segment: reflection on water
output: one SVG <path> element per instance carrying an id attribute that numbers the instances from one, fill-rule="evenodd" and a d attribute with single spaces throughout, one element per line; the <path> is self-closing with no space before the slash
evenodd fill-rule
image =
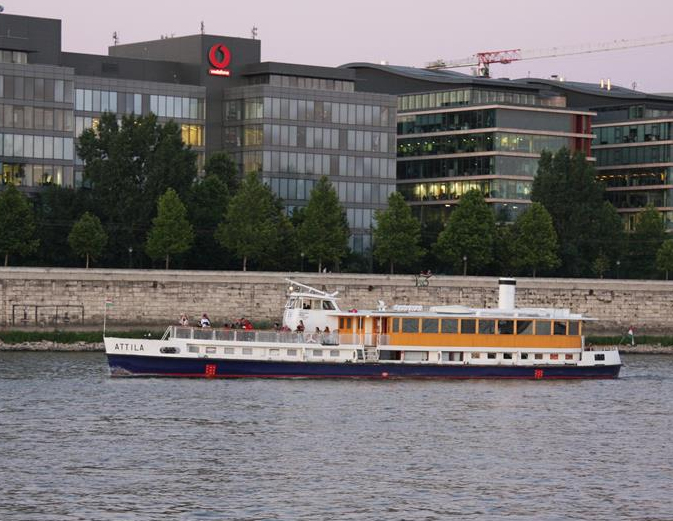
<path id="1" fill-rule="evenodd" d="M 102 353 L 0 353 L 0 520 L 30 520 L 301 519 L 398 520 L 465 519 L 673 519 L 672 474 L 673 462 L 670 435 L 673 430 L 673 357 L 624 355 L 623 377 L 615 381 L 463 381 L 457 382 L 383 381 L 110 379 Z"/>

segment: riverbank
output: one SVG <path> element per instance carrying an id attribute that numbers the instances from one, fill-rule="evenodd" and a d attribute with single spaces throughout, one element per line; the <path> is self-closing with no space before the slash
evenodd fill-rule
<path id="1" fill-rule="evenodd" d="M 68 343 L 61 343 L 50 341 L 40 341 L 38 342 L 26 342 L 9 344 L 0 342 L 0 351 L 24 351 L 47 352 L 104 352 L 104 346 L 103 342 L 97 343 L 80 342 Z M 673 346 L 663 346 L 658 344 L 648 345 L 644 344 L 635 346 L 625 345 L 618 345 L 620 353 L 657 354 L 669 354 L 673 355 Z M 596 350 L 603 346 L 595 346 Z M 615 347 L 613 346 L 604 346 L 607 347 Z"/>

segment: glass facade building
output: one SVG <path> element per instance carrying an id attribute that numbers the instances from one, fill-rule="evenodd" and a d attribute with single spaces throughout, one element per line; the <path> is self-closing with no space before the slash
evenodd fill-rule
<path id="1" fill-rule="evenodd" d="M 460 73 L 358 63 L 345 66 L 356 70 L 361 87 L 397 94 L 397 155 L 396 174 L 397 188 L 422 222 L 439 221 L 444 222 L 463 194 L 474 189 L 480 190 L 501 221 L 512 221 L 529 206 L 533 180 L 541 152 L 545 150 L 555 152 L 562 147 L 585 152 L 591 161 L 591 117 L 596 114 L 589 111 L 568 109 L 563 96 L 518 82 L 472 77 Z"/>
<path id="2" fill-rule="evenodd" d="M 350 248 L 361 253 L 370 250 L 374 211 L 387 207 L 387 198 L 395 189 L 395 140 L 396 100 L 394 96 L 355 92 L 353 79 L 344 79 L 345 71 L 336 71 L 338 78 L 312 78 L 307 75 L 321 73 L 305 66 L 303 73 L 307 76 L 260 72 L 249 72 L 250 85 L 227 90 L 224 106 L 224 148 L 235 158 L 242 172 L 259 172 L 264 182 L 285 202 L 289 213 L 306 204 L 315 183 L 324 175 L 330 179 L 346 212 L 351 231 Z"/>
<path id="3" fill-rule="evenodd" d="M 639 105 L 628 110 L 628 116 L 634 118 L 620 121 L 595 124 L 594 148 L 597 160 L 597 174 L 599 179 L 604 182 L 608 199 L 617 209 L 624 219 L 626 229 L 634 230 L 640 210 L 650 203 L 662 213 L 667 229 L 673 230 L 673 141 L 671 137 L 673 122 L 673 110 L 651 109 Z M 601 120 L 601 112 L 597 120 Z"/>
<path id="4" fill-rule="evenodd" d="M 512 221 L 529 205 L 533 179 L 541 152 L 545 150 L 555 152 L 562 147 L 587 151 L 591 138 L 591 113 L 542 105 L 534 94 L 509 95 L 508 99 L 522 101 L 531 105 L 481 104 L 482 96 L 470 95 L 469 90 L 456 97 L 467 100 L 463 106 L 455 107 L 448 100 L 446 108 L 437 108 L 431 101 L 427 110 L 410 109 L 405 111 L 400 107 L 416 105 L 407 101 L 410 97 L 419 98 L 417 94 L 400 96 L 398 104 L 397 175 L 398 189 L 424 220 L 445 218 L 465 192 L 476 189 L 482 192 L 500 220 Z M 453 91 L 431 93 L 435 99 L 451 100 Z"/>

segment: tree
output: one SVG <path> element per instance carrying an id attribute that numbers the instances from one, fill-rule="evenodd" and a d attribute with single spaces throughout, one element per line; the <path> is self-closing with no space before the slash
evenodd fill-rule
<path id="1" fill-rule="evenodd" d="M 9 184 L 0 194 L 0 253 L 4 253 L 4 266 L 8 266 L 9 256 L 15 254 L 25 256 L 36 250 L 39 244 L 39 240 L 34 238 L 35 230 L 35 222 L 31 203 L 13 184 Z"/>
<path id="2" fill-rule="evenodd" d="M 221 180 L 226 186 L 230 194 L 235 194 L 239 185 L 239 178 L 237 165 L 226 152 L 215 152 L 206 160 L 204 168 L 206 176 L 215 176 Z"/>
<path id="3" fill-rule="evenodd" d="M 394 273 L 394 265 L 406 267 L 410 266 L 421 258 L 424 252 L 420 246 L 421 228 L 420 222 L 412 216 L 411 210 L 404 200 L 403 196 L 398 192 L 393 192 L 388 198 L 388 207 L 385 211 L 376 210 L 376 226 L 373 232 L 374 240 L 374 255 L 380 263 L 389 264 L 390 274 Z"/>
<path id="4" fill-rule="evenodd" d="M 669 280 L 669 272 L 673 270 L 673 240 L 669 239 L 664 241 L 662 245 L 659 249 L 657 253 L 657 267 L 660 271 L 664 271 L 666 280 Z"/>
<path id="5" fill-rule="evenodd" d="M 528 209 L 519 216 L 514 225 L 513 233 L 514 237 L 513 262 L 516 267 L 532 271 L 532 276 L 535 277 L 538 269 L 551 269 L 561 264 L 556 254 L 558 246 L 557 238 L 549 212 L 539 203 L 533 203 Z"/>
<path id="6" fill-rule="evenodd" d="M 594 261 L 593 266 L 594 271 L 601 279 L 604 278 L 604 273 L 609 270 L 610 265 L 610 261 L 608 257 L 601 251 Z"/>
<path id="7" fill-rule="evenodd" d="M 662 216 L 653 205 L 648 204 L 644 210 L 640 213 L 633 232 L 629 239 L 629 245 L 628 268 L 630 276 L 640 278 L 656 278 L 656 262 L 657 252 L 661 247 L 666 238 L 665 228 Z"/>
<path id="8" fill-rule="evenodd" d="M 110 239 L 106 262 L 111 265 L 120 265 L 128 248 L 133 245 L 138 252 L 156 212 L 158 198 L 169 188 L 173 188 L 181 200 L 186 200 L 187 193 L 197 175 L 196 153 L 182 142 L 180 129 L 173 121 L 161 126 L 154 115 L 142 116 L 131 115 L 122 117 L 121 125 L 114 114 L 104 113 L 97 128 L 85 130 L 79 138 L 77 148 L 78 155 L 85 161 L 84 175 L 91 185 L 91 193 L 96 212 L 101 218 Z"/>
<path id="9" fill-rule="evenodd" d="M 73 225 L 85 212 L 94 210 L 90 197 L 90 190 L 66 188 L 55 185 L 43 187 L 35 196 L 33 205 L 37 228 L 37 235 L 40 243 L 38 249 L 31 257 L 38 265 L 47 266 L 71 266 L 79 264 L 79 258 L 68 243 L 68 235 Z"/>
<path id="10" fill-rule="evenodd" d="M 186 210 L 174 189 L 170 188 L 159 198 L 157 211 L 157 215 L 153 220 L 153 226 L 148 235 L 146 246 L 146 252 L 153 259 L 165 258 L 165 269 L 169 268 L 170 255 L 179 255 L 189 250 L 193 242 L 193 229 L 186 217 Z"/>
<path id="11" fill-rule="evenodd" d="M 338 266 L 339 262 L 348 253 L 348 238 L 350 234 L 348 223 L 345 213 L 339 202 L 336 192 L 326 176 L 322 176 L 312 191 L 306 208 L 303 215 L 303 221 L 298 231 L 299 244 L 301 249 L 310 261 L 317 263 L 318 271 L 322 270 L 323 263 L 331 262 Z"/>
<path id="12" fill-rule="evenodd" d="M 217 175 L 207 175 L 202 179 L 192 184 L 187 201 L 188 217 L 194 228 L 195 236 L 194 246 L 188 260 L 188 265 L 193 268 L 208 269 L 216 268 L 221 269 L 232 268 L 230 256 L 224 249 L 220 248 L 215 238 L 215 233 L 219 224 L 223 219 L 230 200 L 230 194 L 225 183 Z"/>
<path id="13" fill-rule="evenodd" d="M 439 235 L 434 247 L 437 257 L 442 261 L 450 265 L 454 271 L 459 272 L 462 265 L 466 272 L 468 265 L 472 273 L 480 273 L 493 259 L 493 249 L 496 233 L 496 229 L 494 215 L 485 201 L 482 193 L 478 190 L 471 190 L 462 196 L 457 207 L 451 214 L 445 228 Z"/>
<path id="14" fill-rule="evenodd" d="M 537 174 L 534 180 L 531 197 L 532 201 L 541 203 L 551 215 L 558 239 L 562 274 L 569 276 L 589 275 L 592 271 L 592 264 L 599 251 L 596 245 L 600 240 L 599 231 L 600 216 L 603 210 L 603 186 L 596 181 L 593 165 L 587 161 L 583 153 L 579 152 L 571 155 L 568 149 L 562 148 L 554 156 L 549 152 L 543 152 L 539 161 Z"/>
<path id="15" fill-rule="evenodd" d="M 86 211 L 82 216 L 73 226 L 68 237 L 68 243 L 78 256 L 82 256 L 86 258 L 86 268 L 89 269 L 89 262 L 90 258 L 94 259 L 100 255 L 108 239 L 106 234 L 98 217 Z"/>
<path id="16" fill-rule="evenodd" d="M 262 263 L 280 250 L 282 240 L 280 230 L 285 229 L 287 219 L 282 213 L 280 207 L 269 187 L 261 183 L 256 173 L 249 173 L 244 179 L 235 196 L 231 199 L 224 219 L 218 226 L 215 237 L 222 247 L 232 251 L 237 257 L 242 259 L 242 270 L 247 272 L 248 260 L 253 260 Z"/>

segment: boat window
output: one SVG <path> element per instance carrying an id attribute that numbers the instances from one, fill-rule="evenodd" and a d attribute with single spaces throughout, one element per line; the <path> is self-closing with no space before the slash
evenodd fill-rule
<path id="1" fill-rule="evenodd" d="M 392 321 L 392 327 L 391 331 L 394 333 L 398 333 L 399 331 L 399 318 L 393 318 Z"/>
<path id="2" fill-rule="evenodd" d="M 534 354 L 535 360 L 542 360 L 543 358 L 543 354 L 539 353 Z"/>
<path id="3" fill-rule="evenodd" d="M 599 361 L 604 361 L 605 359 L 605 355 L 601 353 L 599 354 L 594 354 L 594 360 Z"/>
<path id="4" fill-rule="evenodd" d="M 312 356 L 315 357 L 322 357 L 323 355 L 323 351 L 320 349 L 316 349 L 312 350 Z"/>
<path id="5" fill-rule="evenodd" d="M 339 322 L 340 326 L 339 324 L 340 329 L 350 330 L 352 326 L 352 319 L 348 317 L 340 317 Z"/>
<path id="6" fill-rule="evenodd" d="M 206 353 L 209 354 L 215 354 L 216 352 L 216 347 L 212 346 L 207 346 L 205 349 Z"/>
<path id="7" fill-rule="evenodd" d="M 302 307 L 304 310 L 308 310 L 311 309 L 310 304 L 310 300 L 303 300 L 302 303 Z"/>
<path id="8" fill-rule="evenodd" d="M 280 350 L 276 348 L 272 348 L 270 349 L 269 350 L 269 356 L 279 356 L 280 354 Z"/>
<path id="9" fill-rule="evenodd" d="M 550 335 L 551 333 L 551 322 L 549 321 L 536 321 L 536 334 L 539 335 Z"/>
<path id="10" fill-rule="evenodd" d="M 471 353 L 471 358 L 473 359 L 477 359 L 481 358 L 481 353 L 478 353 L 475 352 Z"/>
<path id="11" fill-rule="evenodd" d="M 405 361 L 428 361 L 428 351 L 404 351 L 404 357 Z"/>
<path id="12" fill-rule="evenodd" d="M 474 319 L 461 319 L 461 333 L 466 334 L 471 334 L 475 333 L 476 329 L 476 320 Z"/>
<path id="13" fill-rule="evenodd" d="M 287 356 L 297 356 L 297 349 L 288 349 L 286 350 Z"/>
<path id="14" fill-rule="evenodd" d="M 565 354 L 565 360 L 572 360 L 574 359 L 574 355 L 572 354 Z"/>
<path id="15" fill-rule="evenodd" d="M 242 350 L 242 354 L 245 355 L 252 355 L 253 353 L 253 348 L 247 347 L 243 347 Z"/>
<path id="16" fill-rule="evenodd" d="M 303 307 L 303 299 L 296 299 L 294 306 L 295 309 L 302 309 Z"/>
<path id="17" fill-rule="evenodd" d="M 401 351 L 384 350 L 380 350 L 379 353 L 379 360 L 401 360 Z"/>
<path id="18" fill-rule="evenodd" d="M 518 335 L 529 335 L 533 334 L 533 321 L 527 320 L 516 320 L 516 330 Z"/>
<path id="19" fill-rule="evenodd" d="M 415 318 L 403 318 L 402 321 L 402 332 L 407 333 L 417 333 L 419 330 L 419 319 Z"/>
<path id="20" fill-rule="evenodd" d="M 231 347 L 225 347 L 224 350 L 224 354 L 235 354 L 235 348 Z"/>
<path id="21" fill-rule="evenodd" d="M 332 301 L 324 300 L 322 302 L 322 309 L 325 310 L 335 310 L 335 306 L 333 302 Z"/>
<path id="22" fill-rule="evenodd" d="M 527 360 L 529 357 L 528 353 L 521 353 L 520 358 L 523 360 Z"/>
<path id="23" fill-rule="evenodd" d="M 441 357 L 442 357 L 442 361 L 447 361 L 456 362 L 463 361 L 463 352 L 455 352 L 451 351 L 453 352 L 442 352 Z"/>
<path id="24" fill-rule="evenodd" d="M 295 307 L 296 302 L 296 298 L 291 298 L 286 305 L 287 308 L 291 309 Z"/>
<path id="25" fill-rule="evenodd" d="M 557 353 L 553 353 L 551 354 L 550 355 L 550 359 L 553 360 L 558 360 L 559 357 Z"/>
<path id="26" fill-rule="evenodd" d="M 503 359 L 510 360 L 512 359 L 512 354 L 510 353 L 503 353 Z"/>
<path id="27" fill-rule="evenodd" d="M 458 333 L 458 319 L 442 319 L 441 326 L 441 333 L 451 333 L 453 334 Z"/>
<path id="28" fill-rule="evenodd" d="M 478 325 L 480 334 L 495 334 L 495 320 L 491 320 L 479 319 Z"/>
<path id="29" fill-rule="evenodd" d="M 554 321 L 554 335 L 566 335 L 567 333 L 567 322 L 565 321 Z"/>
<path id="30" fill-rule="evenodd" d="M 579 322 L 575 321 L 570 321 L 568 325 L 569 325 L 569 327 L 568 334 L 571 335 L 575 336 L 579 335 Z"/>
<path id="31" fill-rule="evenodd" d="M 188 347 L 188 351 L 191 353 L 199 353 L 199 346 L 191 345 L 189 346 Z"/>
<path id="32" fill-rule="evenodd" d="M 496 353 L 487 353 L 487 358 L 490 359 L 495 359 L 496 357 Z"/>
<path id="33" fill-rule="evenodd" d="M 164 347 L 160 348 L 160 352 L 166 354 L 175 354 L 179 353 L 179 348 L 170 346 L 166 346 L 168 347 Z"/>
<path id="34" fill-rule="evenodd" d="M 512 320 L 499 320 L 498 323 L 498 333 L 501 334 L 513 334 L 514 332 L 514 321 Z"/>
<path id="35" fill-rule="evenodd" d="M 429 319 L 425 318 L 422 322 L 422 333 L 438 333 L 439 321 L 438 319 Z"/>
<path id="36" fill-rule="evenodd" d="M 331 350 L 330 351 L 330 357 L 339 357 L 340 353 L 340 351 L 335 349 Z"/>

